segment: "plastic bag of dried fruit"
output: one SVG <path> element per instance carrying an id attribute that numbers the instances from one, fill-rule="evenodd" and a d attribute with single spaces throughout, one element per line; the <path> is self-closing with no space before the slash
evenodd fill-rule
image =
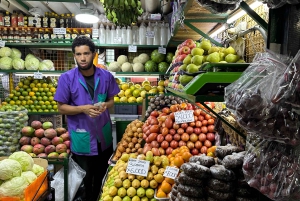
<path id="1" fill-rule="evenodd" d="M 259 190 L 263 194 L 273 200 L 279 201 L 284 200 L 300 200 L 300 187 L 299 180 L 300 166 L 298 162 L 299 158 L 299 153 L 291 147 L 291 146 L 273 141 L 268 141 L 264 140 L 255 147 L 250 147 L 245 156 L 243 164 L 243 171 L 245 178 L 247 182 L 250 186 Z"/>
<path id="2" fill-rule="evenodd" d="M 297 85 L 300 80 L 300 76 L 298 68 L 300 67 L 299 62 L 300 53 L 297 54 L 293 60 L 291 60 L 287 57 L 273 53 L 269 51 L 267 52 L 257 54 L 252 64 L 247 68 L 239 79 L 225 88 L 225 97 L 226 105 L 237 118 L 237 121 L 241 126 L 243 128 L 249 132 L 255 133 L 264 138 L 272 140 L 276 140 L 293 145 L 297 145 L 299 143 L 298 132 L 300 125 L 297 110 L 300 106 L 300 87 Z"/>

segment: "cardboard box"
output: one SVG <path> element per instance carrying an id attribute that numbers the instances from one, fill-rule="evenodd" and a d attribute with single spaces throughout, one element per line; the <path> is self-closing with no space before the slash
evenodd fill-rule
<path id="1" fill-rule="evenodd" d="M 48 162 L 46 159 L 38 158 L 33 158 L 35 164 L 42 166 L 45 170 L 38 178 L 25 189 L 24 194 L 25 198 L 24 201 L 35 201 L 39 199 L 39 197 L 47 191 L 49 187 L 49 184 L 47 174 L 48 174 L 47 170 Z M 18 201 L 22 200 L 18 197 L 2 197 L 4 198 L 0 198 L 0 201 Z M 0 161 L 4 159 L 9 158 L 7 157 L 0 157 Z"/>

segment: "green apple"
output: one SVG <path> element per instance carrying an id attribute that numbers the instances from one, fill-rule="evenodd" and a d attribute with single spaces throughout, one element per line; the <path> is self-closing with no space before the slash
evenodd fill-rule
<path id="1" fill-rule="evenodd" d="M 204 52 L 204 50 L 200 48 L 193 48 L 191 52 L 191 53 L 193 56 L 198 55 L 202 56 Z"/>

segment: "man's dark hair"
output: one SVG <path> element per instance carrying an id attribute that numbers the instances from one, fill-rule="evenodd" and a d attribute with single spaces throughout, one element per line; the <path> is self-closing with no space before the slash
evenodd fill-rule
<path id="1" fill-rule="evenodd" d="M 95 52 L 95 45 L 91 39 L 86 36 L 82 35 L 81 36 L 77 36 L 74 40 L 72 44 L 72 52 L 75 53 L 75 47 L 76 47 L 80 46 L 85 45 L 89 46 L 90 51 L 93 53 Z"/>

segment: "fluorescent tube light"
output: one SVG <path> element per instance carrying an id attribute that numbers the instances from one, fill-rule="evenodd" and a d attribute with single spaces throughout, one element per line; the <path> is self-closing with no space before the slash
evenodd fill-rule
<path id="1" fill-rule="evenodd" d="M 241 10 L 239 11 L 232 16 L 230 17 L 229 18 L 227 21 L 228 24 L 230 24 L 240 18 L 246 14 L 248 14 L 243 10 Z M 256 1 L 252 3 L 248 6 L 253 10 L 262 5 L 264 4 L 261 2 Z"/>
<path id="2" fill-rule="evenodd" d="M 99 19 L 97 16 L 90 14 L 85 13 L 83 14 L 77 14 L 75 17 L 76 20 L 83 23 L 87 23 L 91 24 L 96 23 L 100 20 Z"/>

